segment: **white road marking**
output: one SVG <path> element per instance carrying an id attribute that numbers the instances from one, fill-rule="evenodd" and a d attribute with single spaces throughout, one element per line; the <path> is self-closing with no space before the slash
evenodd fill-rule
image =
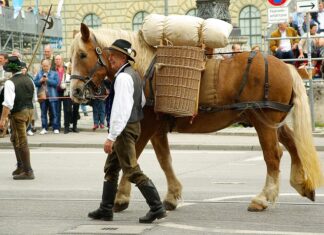
<path id="1" fill-rule="evenodd" d="M 44 149 L 32 149 L 30 150 L 32 154 L 64 154 L 68 153 L 79 154 L 105 154 L 103 150 L 91 151 L 87 151 L 87 149 L 84 149 L 84 151 L 76 151 L 73 149 L 67 149 L 66 151 L 62 151 L 62 149 L 59 151 L 44 151 Z M 177 154 L 199 153 L 208 154 L 226 154 L 230 155 L 233 154 L 244 154 L 244 152 L 240 151 L 223 151 L 203 150 L 173 150 L 170 152 L 173 152 Z M 7 154 L 11 154 L 15 151 L 6 149 L 6 151 L 1 151 L 0 149 L 0 153 Z M 154 153 L 154 150 L 144 150 L 145 151 L 141 154 L 149 153 L 148 154 Z"/>
<path id="2" fill-rule="evenodd" d="M 175 223 L 162 223 L 158 225 L 161 226 L 171 228 L 181 229 L 195 231 L 210 233 L 232 234 L 265 234 L 274 235 L 278 234 L 283 235 L 324 235 L 324 233 L 320 233 L 300 232 L 278 231 L 270 231 L 250 230 L 229 229 L 224 229 L 216 227 L 217 228 L 209 228 L 194 226 L 177 224 Z"/>
<path id="3" fill-rule="evenodd" d="M 264 160 L 263 156 L 256 156 L 258 157 L 249 158 L 244 160 L 245 162 L 258 161 L 263 161 Z"/>
<path id="4" fill-rule="evenodd" d="M 255 196 L 256 195 L 236 195 L 234 196 L 229 196 L 221 197 L 206 199 L 202 200 L 205 202 L 215 202 L 229 200 L 233 199 L 246 198 L 251 198 Z M 295 196 L 302 197 L 299 194 L 295 193 L 283 193 L 279 194 L 279 198 L 281 196 Z M 323 197 L 324 195 L 324 194 L 316 194 L 317 197 Z"/>

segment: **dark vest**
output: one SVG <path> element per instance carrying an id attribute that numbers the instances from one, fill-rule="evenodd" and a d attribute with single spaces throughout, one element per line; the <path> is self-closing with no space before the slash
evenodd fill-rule
<path id="1" fill-rule="evenodd" d="M 128 65 L 119 73 L 124 72 L 128 74 L 132 77 L 133 80 L 134 90 L 133 98 L 134 102 L 132 109 L 130 119 L 129 117 L 128 123 L 131 123 L 139 121 L 144 117 L 141 104 L 142 100 L 142 94 L 143 86 L 142 81 L 138 73 L 129 65 Z M 112 106 L 114 98 L 115 93 L 114 88 L 115 79 L 111 82 L 110 89 L 110 93 L 108 98 L 106 101 L 106 117 L 108 126 L 109 128 L 110 123 L 110 119 Z"/>
<path id="2" fill-rule="evenodd" d="M 34 92 L 34 87 L 33 82 L 29 76 L 27 75 L 19 74 L 15 74 L 10 80 L 14 83 L 15 89 L 15 97 L 13 109 L 12 108 L 11 113 L 13 113 L 21 111 L 24 109 L 28 108 L 29 109 L 33 109 L 33 101 L 32 103 Z"/>
<path id="3" fill-rule="evenodd" d="M 141 120 L 144 116 L 142 108 L 142 100 L 143 84 L 139 74 L 130 66 L 126 66 L 128 67 L 125 67 L 124 72 L 128 74 L 132 77 L 134 85 L 134 91 L 133 98 L 134 102 L 133 107 L 131 113 L 130 120 L 129 118 L 128 123 L 131 123 L 136 122 Z"/>

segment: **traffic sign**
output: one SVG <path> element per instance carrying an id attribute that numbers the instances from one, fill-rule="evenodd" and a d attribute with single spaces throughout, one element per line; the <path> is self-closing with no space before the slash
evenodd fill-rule
<path id="1" fill-rule="evenodd" d="M 288 7 L 284 7 L 276 8 L 278 7 L 274 7 L 272 8 L 268 8 L 268 23 L 273 24 L 277 23 L 281 23 L 288 22 L 289 15 L 288 11 Z"/>
<path id="2" fill-rule="evenodd" d="M 297 12 L 317 12 L 318 10 L 318 0 L 308 0 L 306 1 L 298 1 L 297 4 Z"/>
<path id="3" fill-rule="evenodd" d="M 286 0 L 268 0 L 269 3 L 274 6 L 280 6 L 286 3 L 288 1 Z"/>

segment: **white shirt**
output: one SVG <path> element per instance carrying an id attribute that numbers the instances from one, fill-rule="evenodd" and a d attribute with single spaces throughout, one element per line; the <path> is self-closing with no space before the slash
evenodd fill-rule
<path id="1" fill-rule="evenodd" d="M 322 29 L 324 29 L 324 11 L 320 12 L 318 12 L 318 16 L 317 19 L 320 24 L 319 23 L 319 28 Z"/>
<path id="2" fill-rule="evenodd" d="M 281 51 L 286 52 L 291 50 L 291 44 L 290 39 L 284 39 L 288 36 L 286 36 L 286 31 L 280 31 L 281 35 L 280 46 Z"/>
<path id="3" fill-rule="evenodd" d="M 2 104 L 11 110 L 13 109 L 15 97 L 15 87 L 14 83 L 10 80 L 7 80 L 4 85 L 4 100 Z M 34 103 L 37 102 L 37 92 L 34 84 L 33 82 L 34 90 L 33 98 L 32 102 Z M 15 74 L 18 74 L 22 72 L 19 72 Z"/>
<path id="4" fill-rule="evenodd" d="M 1 92 L 4 86 L 4 83 L 8 78 L 7 74 L 3 68 L 4 67 L 0 65 L 0 92 Z"/>
<path id="5" fill-rule="evenodd" d="M 115 93 L 111 111 L 110 124 L 109 131 L 107 139 L 112 140 L 110 141 L 115 141 L 116 139 L 125 128 L 130 117 L 134 102 L 133 98 L 134 90 L 134 86 L 132 77 L 128 74 L 123 72 L 119 72 L 129 63 L 123 65 L 116 74 L 115 77 L 114 89 Z M 142 108 L 145 104 L 145 96 L 142 90 Z"/>

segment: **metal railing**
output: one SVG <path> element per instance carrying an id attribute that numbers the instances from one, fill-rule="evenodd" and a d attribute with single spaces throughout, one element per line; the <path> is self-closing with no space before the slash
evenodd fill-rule
<path id="1" fill-rule="evenodd" d="M 15 20 L 13 17 L 14 12 L 12 8 L 2 7 L 0 17 L 0 51 L 6 52 L 10 53 L 13 49 L 19 49 L 19 51 L 25 55 L 30 55 L 37 42 L 40 33 L 44 25 L 43 16 L 39 15 L 35 15 L 31 12 L 24 12 L 24 19 L 20 14 Z M 54 42 L 62 41 L 62 23 L 61 19 L 53 18 L 54 25 L 52 29 L 46 30 L 42 43 L 47 44 Z"/>

